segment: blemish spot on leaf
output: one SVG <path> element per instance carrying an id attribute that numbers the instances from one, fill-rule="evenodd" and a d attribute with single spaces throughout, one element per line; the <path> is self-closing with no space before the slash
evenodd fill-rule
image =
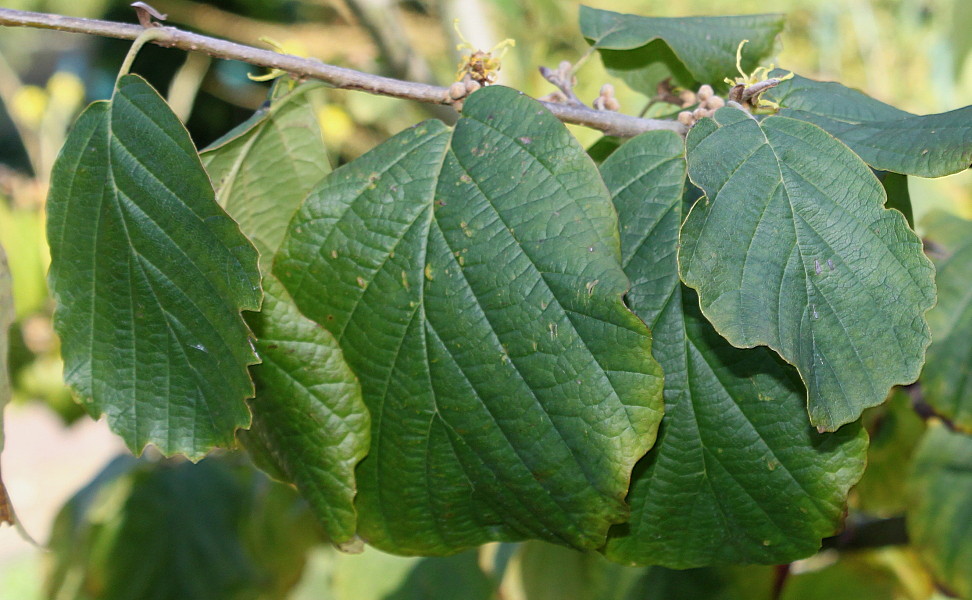
<path id="1" fill-rule="evenodd" d="M 532 138 L 525 136 L 523 136 L 517 139 L 524 144 L 531 144 L 533 140 L 532 139 Z"/>
<path id="2" fill-rule="evenodd" d="M 432 281 L 434 278 L 432 268 L 430 263 L 427 263 L 424 269 L 424 275 L 427 280 Z"/>
<path id="3" fill-rule="evenodd" d="M 464 173 L 460 176 L 460 180 L 464 183 L 468 184 L 472 183 L 472 179 L 469 175 Z"/>
<path id="4" fill-rule="evenodd" d="M 338 258 L 338 254 L 337 250 L 332 250 L 330 254 L 333 260 Z"/>
<path id="5" fill-rule="evenodd" d="M 363 289 L 367 287 L 367 283 L 363 277 L 358 276 L 357 278 L 356 276 L 356 281 L 359 287 Z"/>
<path id="6" fill-rule="evenodd" d="M 592 295 L 594 287 L 600 282 L 596 279 L 586 284 L 586 288 L 588 295 Z"/>

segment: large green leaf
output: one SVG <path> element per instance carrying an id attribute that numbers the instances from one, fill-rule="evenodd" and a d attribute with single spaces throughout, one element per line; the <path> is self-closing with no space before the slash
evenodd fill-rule
<path id="1" fill-rule="evenodd" d="M 151 442 L 167 454 L 181 451 L 196 459 L 215 446 L 233 444 L 235 428 L 248 425 L 250 418 L 243 400 L 254 393 L 246 366 L 257 362 L 240 309 L 258 309 L 260 293 L 256 251 L 215 201 L 214 192 L 185 129 L 158 94 L 139 76 L 122 76 L 111 100 L 93 103 L 81 114 L 55 165 L 48 204 L 48 235 L 52 261 L 49 280 L 57 305 L 54 326 L 61 337 L 66 379 L 92 415 L 107 414 L 110 426 L 136 451 Z"/>
<path id="2" fill-rule="evenodd" d="M 925 177 L 938 177 L 968 169 L 972 160 L 972 106 L 938 114 L 918 116 L 895 108 L 834 82 L 820 82 L 796 76 L 764 94 L 782 107 L 781 115 L 814 123 L 842 141 L 875 169 Z M 772 75 L 782 75 L 786 71 L 776 70 Z"/>
<path id="3" fill-rule="evenodd" d="M 694 90 L 704 82 L 725 90 L 724 78 L 737 76 L 736 53 L 741 40 L 749 40 L 742 50 L 742 67 L 748 72 L 772 52 L 775 38 L 783 30 L 783 15 L 773 14 L 715 17 L 658 18 L 624 14 L 580 6 L 580 26 L 582 34 L 598 51 L 607 70 L 612 74 L 621 78 L 634 89 L 651 96 L 656 95 L 656 85 L 667 77 L 672 77 L 680 85 Z"/>
<path id="4" fill-rule="evenodd" d="M 315 83 L 301 85 L 293 91 L 272 99 L 269 107 L 263 108 L 241 126 L 200 153 L 201 159 L 215 186 L 217 200 L 239 224 L 241 228 L 255 244 L 261 255 L 261 268 L 266 272 L 270 267 L 270 259 L 283 239 L 287 224 L 307 194 L 330 170 L 328 159 L 314 107 L 308 95 L 323 87 Z"/>
<path id="5" fill-rule="evenodd" d="M 758 122 L 742 110 L 728 107 L 693 127 L 687 139 L 689 176 L 708 196 L 697 202 L 686 219 L 680 235 L 679 265 L 682 281 L 699 291 L 701 310 L 725 339 L 737 347 L 769 346 L 797 368 L 807 388 L 811 422 L 821 430 L 831 431 L 858 418 L 864 408 L 883 403 L 891 386 L 916 380 L 930 339 L 924 314 L 935 301 L 932 264 L 923 254 L 921 241 L 908 227 L 900 211 L 884 209 L 885 191 L 867 166 L 845 146 L 811 123 L 774 115 Z"/>
<path id="6" fill-rule="evenodd" d="M 930 426 L 915 456 L 909 482 L 909 508 L 907 514 L 908 533 L 911 543 L 930 567 L 936 578 L 960 598 L 972 597 L 972 436 L 950 431 L 939 422 Z"/>
<path id="7" fill-rule="evenodd" d="M 273 462 L 309 502 L 331 540 L 336 543 L 346 542 L 354 538 L 356 527 L 354 466 L 368 453 L 370 421 L 357 380 L 345 362 L 333 335 L 299 313 L 285 291 L 271 274 L 264 278 L 265 295 L 262 311 L 249 320 L 258 339 L 256 346 L 263 363 L 252 368 L 258 394 L 249 404 L 253 415 L 251 430 L 242 437 L 248 449 L 258 443 L 272 458 Z"/>
<path id="8" fill-rule="evenodd" d="M 471 96 L 454 131 L 435 120 L 410 128 L 330 175 L 308 198 L 292 222 L 273 269 L 303 313 L 333 332 L 360 381 L 373 420 L 371 454 L 358 466 L 360 534 L 370 543 L 400 553 L 445 553 L 494 539 L 535 537 L 588 548 L 602 545 L 609 525 L 627 519 L 624 498 L 632 466 L 651 447 L 661 415 L 661 371 L 650 355 L 649 331 L 620 301 L 629 284 L 620 267 L 616 216 L 595 166 L 561 123 L 534 101 L 508 88 L 490 87 Z"/>
<path id="9" fill-rule="evenodd" d="M 968 431 L 972 431 L 972 222 L 944 212 L 937 211 L 930 214 L 923 222 L 937 271 L 938 305 L 927 314 L 934 341 L 928 350 L 928 358 L 921 379 L 925 399 L 942 415 L 953 420 L 956 425 Z"/>
<path id="10" fill-rule="evenodd" d="M 805 406 L 805 391 L 794 371 L 766 348 L 736 349 L 721 338 L 699 312 L 697 295 L 679 282 L 676 259 L 679 226 L 682 220 L 685 171 L 682 139 L 669 132 L 652 132 L 630 140 L 603 163 L 601 170 L 619 212 L 624 270 L 633 281 L 627 304 L 653 329 L 653 352 L 665 372 L 665 415 L 656 445 L 636 468 L 628 499 L 633 512 L 629 523 L 613 527 L 604 553 L 618 562 L 663 565 L 681 568 L 727 562 L 776 564 L 806 556 L 819 548 L 821 538 L 833 534 L 840 524 L 848 490 L 863 472 L 866 435 L 856 423 L 831 434 L 818 434 L 809 424 Z"/>
<path id="11" fill-rule="evenodd" d="M 177 460 L 151 462 L 119 457 L 65 505 L 56 519 L 51 538 L 47 597 L 75 600 L 250 600 L 283 598 L 298 580 L 309 548 L 320 540 L 307 506 L 290 487 L 274 483 L 233 455 L 207 458 L 197 464 Z"/>
<path id="12" fill-rule="evenodd" d="M 3 417 L 4 409 L 10 398 L 11 392 L 11 385 L 8 367 L 9 328 L 13 324 L 15 315 L 10 273 L 4 248 L 0 244 L 0 454 L 2 454 L 4 443 L 4 421 Z M 5 523 L 14 524 L 15 520 L 13 509 L 0 474 L 0 525 Z"/>

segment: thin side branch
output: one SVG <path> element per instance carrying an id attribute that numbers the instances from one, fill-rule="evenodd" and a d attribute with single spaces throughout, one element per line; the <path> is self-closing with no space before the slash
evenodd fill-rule
<path id="1" fill-rule="evenodd" d="M 428 103 L 448 105 L 452 103 L 447 88 L 374 75 L 323 63 L 319 61 L 270 51 L 184 31 L 171 27 L 157 27 L 158 33 L 152 44 L 196 52 L 203 52 L 217 58 L 237 60 L 257 66 L 285 71 L 298 77 L 318 79 L 336 87 Z M 670 130 L 685 136 L 687 128 L 676 121 L 640 118 L 616 113 L 553 103 L 543 103 L 547 109 L 564 122 L 590 127 L 618 137 L 631 137 L 649 130 Z M 134 40 L 146 29 L 138 25 L 0 8 L 0 26 L 22 26 Z"/>

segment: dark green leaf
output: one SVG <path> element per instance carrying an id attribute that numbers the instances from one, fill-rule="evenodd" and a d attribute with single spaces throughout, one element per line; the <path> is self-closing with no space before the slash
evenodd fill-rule
<path id="1" fill-rule="evenodd" d="M 206 459 L 197 464 L 181 461 L 147 462 L 120 457 L 63 508 L 55 523 L 50 544 L 53 562 L 47 584 L 50 597 L 78 600 L 252 600 L 282 598 L 299 578 L 308 548 L 318 540 L 312 517 L 292 488 L 271 482 L 251 467 L 235 464 L 232 456 Z"/>
<path id="2" fill-rule="evenodd" d="M 929 245 L 929 250 L 937 269 L 938 304 L 927 314 L 934 341 L 929 348 L 921 382 L 926 400 L 939 412 L 963 429 L 972 431 L 972 222 L 938 210 L 923 220 Z"/>
<path id="3" fill-rule="evenodd" d="M 471 96 L 454 131 L 434 120 L 413 127 L 331 174 L 307 200 L 291 224 L 274 269 L 302 312 L 334 333 L 359 380 L 373 419 L 371 452 L 358 468 L 360 533 L 369 543 L 401 553 L 444 553 L 496 539 L 535 537 L 588 548 L 602 545 L 609 525 L 628 517 L 624 498 L 632 465 L 651 447 L 661 414 L 661 371 L 650 355 L 649 331 L 620 301 L 629 284 L 620 267 L 616 215 L 595 166 L 561 123 L 534 101 L 509 89 L 493 86 Z"/>
<path id="4" fill-rule="evenodd" d="M 875 173 L 885 190 L 887 197 L 885 205 L 887 209 L 896 209 L 904 215 L 909 227 L 914 228 L 914 218 L 913 211 L 907 179 L 907 176 L 901 174 L 884 171 L 876 171 Z"/>
<path id="5" fill-rule="evenodd" d="M 629 522 L 612 528 L 605 552 L 610 559 L 625 563 L 658 564 L 680 568 L 717 563 L 783 563 L 811 554 L 819 547 L 821 538 L 835 533 L 840 523 L 848 491 L 863 471 L 866 436 L 856 423 L 831 434 L 817 434 L 807 420 L 804 389 L 795 372 L 764 347 L 744 351 L 730 346 L 699 313 L 697 295 L 678 281 L 676 254 L 679 226 L 682 220 L 685 167 L 681 138 L 668 132 L 652 132 L 629 141 L 603 164 L 602 173 L 619 212 L 624 270 L 633 281 L 627 304 L 652 327 L 654 341 L 653 352 L 666 373 L 665 396 L 666 412 L 656 445 L 636 467 L 628 500 L 633 512 Z"/>
<path id="6" fill-rule="evenodd" d="M 254 393 L 246 366 L 257 362 L 240 309 L 256 310 L 260 301 L 257 253 L 215 201 L 213 190 L 185 129 L 158 94 L 137 75 L 122 77 L 111 101 L 95 102 L 81 114 L 55 165 L 48 204 L 48 234 L 52 261 L 49 280 L 57 304 L 55 327 L 61 338 L 66 378 L 92 415 L 107 414 L 110 426 L 136 451 L 151 442 L 167 454 L 182 452 L 196 459 L 215 446 L 233 444 L 235 428 L 248 425 L 250 418 L 243 400 Z"/>
<path id="7" fill-rule="evenodd" d="M 240 225 L 241 229 L 255 244 L 261 255 L 261 270 L 269 271 L 270 259 L 283 239 L 287 224 L 306 195 L 330 170 L 328 159 L 315 112 L 309 95 L 322 87 L 318 84 L 304 84 L 291 92 L 272 100 L 270 106 L 257 112 L 250 120 L 200 153 L 201 158 L 216 188 L 218 201 Z"/>
<path id="8" fill-rule="evenodd" d="M 273 462 L 308 501 L 332 542 L 345 543 L 355 536 L 356 518 L 353 502 L 355 493 L 354 467 L 368 452 L 370 421 L 357 380 L 343 359 L 341 351 L 331 333 L 301 315 L 276 279 L 268 275 L 264 279 L 265 295 L 262 311 L 249 320 L 258 339 L 257 349 L 263 363 L 252 368 L 258 394 L 249 404 L 254 417 L 251 430 L 242 436 L 248 449 L 256 445 L 270 454 Z"/>
<path id="9" fill-rule="evenodd" d="M 4 422 L 3 417 L 4 409 L 10 398 L 12 388 L 8 368 L 9 328 L 13 324 L 15 315 L 10 273 L 4 248 L 0 244 L 0 454 L 2 454 L 4 443 Z M 5 523 L 14 524 L 16 518 L 0 474 L 0 526 Z"/>
<path id="10" fill-rule="evenodd" d="M 580 26 L 582 34 L 599 52 L 606 68 L 612 74 L 621 78 L 634 89 L 650 96 L 655 96 L 658 82 L 672 76 L 676 83 L 687 88 L 694 89 L 704 82 L 725 90 L 724 78 L 737 76 L 736 59 L 737 48 L 742 40 L 749 40 L 742 51 L 742 66 L 748 73 L 771 53 L 776 36 L 783 30 L 783 15 L 773 14 L 715 17 L 652 18 L 618 13 L 582 6 L 580 10 Z"/>
<path id="11" fill-rule="evenodd" d="M 810 421 L 821 430 L 831 431 L 858 418 L 864 408 L 883 403 L 891 386 L 915 381 L 930 339 L 924 314 L 936 301 L 932 266 L 923 253 L 921 243 L 898 211 L 884 209 L 885 192 L 868 167 L 845 146 L 811 123 L 774 115 L 758 122 L 745 112 L 728 106 L 692 128 L 687 139 L 689 176 L 708 196 L 695 204 L 680 233 L 679 269 L 683 282 L 699 291 L 702 313 L 729 342 L 738 347 L 769 346 L 797 368 L 808 390 Z"/>
<path id="12" fill-rule="evenodd" d="M 834 82 L 820 82 L 797 76 L 766 92 L 765 97 L 780 104 L 782 115 L 814 123 L 845 143 L 874 169 L 925 177 L 939 177 L 967 169 L 972 161 L 972 106 L 938 114 L 917 116 L 895 108 Z M 785 71 L 777 70 L 773 75 L 782 75 Z"/>
<path id="13" fill-rule="evenodd" d="M 930 427 L 916 454 L 909 482 L 909 509 L 907 515 L 908 530 L 912 545 L 929 566 L 937 579 L 961 598 L 972 597 L 972 436 L 950 431 L 940 423 L 933 423 Z"/>
<path id="14" fill-rule="evenodd" d="M 587 152 L 594 162 L 600 164 L 618 148 L 620 147 L 625 140 L 611 136 L 603 136 L 598 140 L 587 148 Z"/>

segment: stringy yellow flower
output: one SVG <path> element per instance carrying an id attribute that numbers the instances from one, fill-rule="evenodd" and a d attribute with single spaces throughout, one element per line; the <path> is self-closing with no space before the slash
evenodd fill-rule
<path id="1" fill-rule="evenodd" d="M 462 43 L 456 46 L 457 50 L 464 53 L 463 58 L 458 65 L 456 81 L 461 81 L 468 74 L 471 79 L 484 86 L 494 83 L 498 77 L 498 72 L 501 67 L 501 59 L 509 48 L 515 46 L 515 40 L 508 38 L 498 43 L 488 52 L 476 49 L 463 35 L 459 28 L 459 19 L 455 19 L 454 24 L 455 31 Z"/>
<path id="2" fill-rule="evenodd" d="M 791 79 L 794 75 L 791 71 L 781 77 L 770 78 L 768 74 L 776 68 L 775 64 L 771 63 L 769 67 L 758 66 L 752 73 L 747 75 L 743 70 L 741 64 L 743 46 L 750 41 L 746 39 L 741 41 L 737 48 L 736 55 L 736 67 L 741 76 L 733 79 L 729 78 L 724 79 L 725 83 L 731 86 L 742 85 L 748 87 L 761 82 L 771 79 L 776 79 L 780 81 Z M 763 108 L 780 109 L 777 103 L 757 97 L 756 108 Z"/>

